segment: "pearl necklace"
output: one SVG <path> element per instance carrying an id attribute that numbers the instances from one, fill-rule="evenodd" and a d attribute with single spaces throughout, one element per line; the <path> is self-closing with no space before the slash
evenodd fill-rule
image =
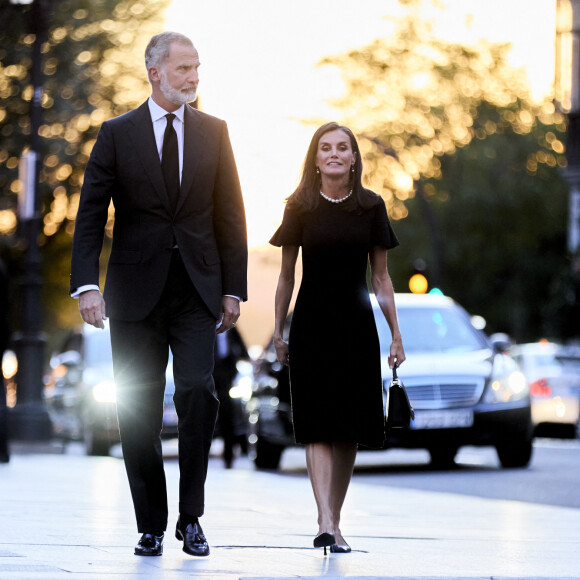
<path id="1" fill-rule="evenodd" d="M 329 202 L 337 204 L 342 202 L 349 198 L 352 195 L 353 191 L 352 188 L 347 195 L 341 198 L 337 199 L 332 198 L 326 195 L 321 191 L 320 190 L 320 195 Z"/>

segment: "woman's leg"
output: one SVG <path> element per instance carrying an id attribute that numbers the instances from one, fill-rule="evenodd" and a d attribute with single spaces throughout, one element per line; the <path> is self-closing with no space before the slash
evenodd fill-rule
<path id="1" fill-rule="evenodd" d="M 306 455 L 307 467 L 309 476 L 313 490 L 318 512 L 318 524 L 319 526 L 318 535 L 324 532 L 332 533 L 333 529 L 333 509 L 331 503 L 333 470 L 333 461 L 332 444 L 323 442 L 311 443 L 306 446 Z"/>
<path id="2" fill-rule="evenodd" d="M 345 544 L 339 530 L 340 514 L 352 474 L 358 445 L 351 443 L 330 443 L 320 442 L 308 444 L 306 448 L 307 467 L 316 502 L 318 513 L 319 534 L 323 532 L 334 533 L 338 544 Z"/>
<path id="3" fill-rule="evenodd" d="M 340 514 L 352 475 L 357 451 L 357 443 L 350 443 L 336 442 L 332 444 L 332 480 L 330 494 L 330 505 L 332 514 L 333 530 L 337 544 L 346 545 L 339 528 Z"/>

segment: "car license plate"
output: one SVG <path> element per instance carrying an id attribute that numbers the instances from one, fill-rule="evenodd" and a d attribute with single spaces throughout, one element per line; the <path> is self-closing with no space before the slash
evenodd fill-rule
<path id="1" fill-rule="evenodd" d="M 410 424 L 411 429 L 430 429 L 453 428 L 461 428 L 472 427 L 474 420 L 473 415 L 473 411 L 468 409 L 460 409 L 456 410 L 427 410 L 415 411 L 415 418 Z"/>
<path id="2" fill-rule="evenodd" d="M 178 422 L 178 418 L 176 410 L 172 407 L 164 408 L 163 419 L 163 424 L 166 426 L 175 426 Z"/>

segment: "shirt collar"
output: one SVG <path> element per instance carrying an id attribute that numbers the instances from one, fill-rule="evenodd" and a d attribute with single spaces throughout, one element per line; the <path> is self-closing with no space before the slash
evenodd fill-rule
<path id="1" fill-rule="evenodd" d="M 160 107 L 150 96 L 148 102 L 151 117 L 153 122 L 154 123 L 164 117 L 169 112 Z M 184 113 L 185 105 L 181 105 L 177 110 L 173 111 L 173 113 L 183 124 L 184 120 Z"/>

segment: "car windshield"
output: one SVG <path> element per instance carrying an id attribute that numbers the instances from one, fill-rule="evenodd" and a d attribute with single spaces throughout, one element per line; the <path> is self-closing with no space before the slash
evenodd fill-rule
<path id="1" fill-rule="evenodd" d="M 534 354 L 529 357 L 530 361 L 532 367 L 547 369 L 545 368 L 553 369 L 561 366 L 561 364 L 553 353 L 541 353 L 539 354 Z"/>
<path id="2" fill-rule="evenodd" d="M 440 307 L 397 307 L 399 324 L 403 338 L 403 342 L 406 353 L 419 352 L 469 352 L 479 350 L 488 347 L 486 341 L 470 323 L 469 319 L 457 308 Z M 382 352 L 388 354 L 390 347 L 390 330 L 380 310 L 376 309 L 375 311 Z"/>
<path id="3" fill-rule="evenodd" d="M 580 375 L 580 360 L 578 354 L 563 347 L 556 349 L 551 349 L 539 347 L 535 352 L 523 353 L 517 354 L 514 358 L 527 369 L 529 373 L 539 376 L 550 377 L 557 377 L 565 374 L 576 375 Z"/>
<path id="4" fill-rule="evenodd" d="M 84 338 L 84 358 L 86 366 L 96 366 L 108 363 L 112 363 L 112 355 L 109 332 L 102 331 L 87 333 Z"/>

